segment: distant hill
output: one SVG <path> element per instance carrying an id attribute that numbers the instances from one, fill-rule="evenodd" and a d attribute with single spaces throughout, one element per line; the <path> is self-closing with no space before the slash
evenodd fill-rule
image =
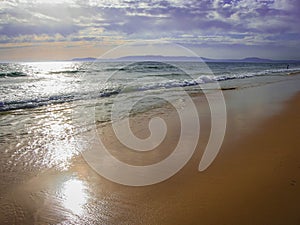
<path id="1" fill-rule="evenodd" d="M 87 58 L 74 58 L 70 61 L 93 61 L 97 60 L 97 58 L 89 57 L 85 57 Z"/>
<path id="2" fill-rule="evenodd" d="M 255 57 L 249 57 L 247 58 L 246 58 L 238 60 L 238 61 L 247 62 L 272 62 L 275 60 L 261 58 Z"/>
<path id="3" fill-rule="evenodd" d="M 117 58 L 118 61 L 201 61 L 201 59 L 200 57 L 196 57 L 178 56 L 169 56 L 151 55 L 146 55 L 144 56 L 128 56 Z"/>
<path id="4" fill-rule="evenodd" d="M 259 63 L 291 63 L 300 62 L 300 60 L 277 60 L 267 59 L 255 57 L 249 57 L 241 59 L 215 59 L 200 57 L 178 56 L 172 56 L 150 55 L 146 55 L 144 56 L 128 56 L 116 58 L 107 59 L 95 58 L 91 57 L 81 58 L 75 58 L 71 60 L 74 61 L 102 61 L 106 62 L 123 61 L 129 61 L 127 62 L 134 61 L 179 61 L 184 62 L 188 61 L 193 62 L 201 61 L 208 62 L 238 62 Z"/>
<path id="5" fill-rule="evenodd" d="M 275 60 L 262 58 L 254 57 L 246 57 L 248 58 L 238 59 L 228 59 L 222 60 L 221 58 L 221 61 L 232 62 L 241 62 L 258 63 L 271 63 L 280 62 L 284 62 L 288 61 L 291 62 L 291 60 Z"/>

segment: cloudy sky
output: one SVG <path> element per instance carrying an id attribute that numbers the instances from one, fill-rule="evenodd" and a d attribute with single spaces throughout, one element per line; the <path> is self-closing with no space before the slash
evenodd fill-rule
<path id="1" fill-rule="evenodd" d="M 0 0 L 0 60 L 56 60 L 90 56 L 96 57 L 117 46 L 138 41 L 151 40 L 160 40 L 174 42 L 190 49 L 203 57 L 222 58 L 264 57 L 276 59 L 300 59 L 300 0 L 155 0 L 151 1 L 113 0 L 87 0 L 83 1 L 59 0 L 16 0 L 6 1 Z M 173 55 L 172 51 L 161 48 L 161 53 L 167 55 Z"/>

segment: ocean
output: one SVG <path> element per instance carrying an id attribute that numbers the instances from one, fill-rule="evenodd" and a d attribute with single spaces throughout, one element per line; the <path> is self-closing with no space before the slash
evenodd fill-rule
<path id="1" fill-rule="evenodd" d="M 96 62 L 92 63 L 86 62 L 34 62 L 30 63 L 0 63 L 0 97 L 0 112 L 15 110 L 21 110 L 81 100 L 89 100 L 96 99 L 103 101 L 112 96 L 121 93 L 125 93 L 132 96 L 139 95 L 152 89 L 158 95 L 168 92 L 172 95 L 176 92 L 176 87 L 189 87 L 188 91 L 197 88 L 200 84 L 202 89 L 209 89 L 211 83 L 218 82 L 221 88 L 237 88 L 285 79 L 287 75 L 300 72 L 300 64 L 290 64 L 287 70 L 287 63 L 215 63 L 181 62 L 122 62 L 112 63 Z"/>
<path id="2" fill-rule="evenodd" d="M 168 101 L 178 104 L 182 101 L 180 89 L 190 94 L 196 94 L 205 90 L 221 89 L 225 91 L 229 89 L 238 89 L 261 85 L 290 79 L 294 73 L 300 72 L 300 64 L 290 63 L 287 70 L 287 63 L 236 63 L 166 62 L 148 62 L 42 62 L 0 63 L 0 165 L 1 175 L 0 188 L 8 187 L 7 183 L 18 183 L 22 177 L 34 174 L 44 169 L 55 168 L 64 169 L 68 167 L 72 157 L 79 154 L 81 150 L 76 140 L 75 135 L 85 130 L 90 124 L 76 124 L 77 109 L 95 109 L 93 118 L 87 121 L 101 125 L 111 121 L 111 115 L 114 105 L 118 100 L 118 115 L 113 119 L 118 119 L 155 108 L 159 108 Z M 135 103 L 128 113 L 127 107 L 133 102 Z M 82 117 L 82 113 L 77 115 Z"/>

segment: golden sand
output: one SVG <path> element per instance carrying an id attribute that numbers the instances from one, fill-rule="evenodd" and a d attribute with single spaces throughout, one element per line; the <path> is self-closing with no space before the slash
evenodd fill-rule
<path id="1" fill-rule="evenodd" d="M 201 133 L 196 152 L 186 166 L 170 179 L 154 185 L 142 187 L 133 187 L 120 185 L 105 179 L 92 170 L 82 157 L 74 157 L 72 165 L 69 169 L 64 171 L 50 170 L 30 179 L 25 183 L 13 188 L 1 198 L 0 220 L 2 224 L 56 224 L 60 223 L 89 224 L 210 224 L 218 225 L 229 224 L 273 224 L 300 224 L 300 148 L 299 126 L 300 122 L 300 95 L 298 94 L 290 100 L 283 103 L 278 110 L 261 117 L 256 114 L 252 117 L 245 118 L 242 112 L 232 108 L 228 108 L 228 124 L 226 136 L 220 152 L 211 166 L 203 172 L 198 171 L 199 162 L 209 135 L 210 122 L 206 102 L 202 95 L 194 98 L 198 107 L 201 123 Z M 147 114 L 135 116 L 132 121 L 132 126 L 137 136 L 144 137 L 150 134 L 146 127 L 148 114 L 159 115 L 165 118 L 167 123 L 171 128 L 164 143 L 157 150 L 147 153 L 146 157 L 133 152 L 121 153 L 123 149 L 118 142 L 114 140 L 111 128 L 106 127 L 102 132 L 104 142 L 115 149 L 111 153 L 123 160 L 135 164 L 149 164 L 167 157 L 172 147 L 176 145 L 180 128 L 177 115 L 170 110 L 155 109 Z M 231 90 L 224 96 L 229 98 L 233 95 L 241 95 L 244 90 Z"/>

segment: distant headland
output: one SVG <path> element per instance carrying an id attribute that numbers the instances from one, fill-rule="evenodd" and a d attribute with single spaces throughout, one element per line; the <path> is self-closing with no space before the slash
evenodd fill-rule
<path id="1" fill-rule="evenodd" d="M 197 61 L 212 62 L 236 62 L 255 63 L 299 63 L 300 61 L 300 60 L 275 60 L 262 58 L 254 57 L 249 57 L 241 59 L 217 59 L 201 57 L 178 56 L 172 56 L 150 55 L 145 55 L 141 56 L 137 55 L 138 56 L 127 56 L 116 58 L 96 58 L 92 57 L 80 58 L 74 58 L 70 61 L 102 61 L 107 62 L 112 61 L 189 61 L 193 62 Z"/>

